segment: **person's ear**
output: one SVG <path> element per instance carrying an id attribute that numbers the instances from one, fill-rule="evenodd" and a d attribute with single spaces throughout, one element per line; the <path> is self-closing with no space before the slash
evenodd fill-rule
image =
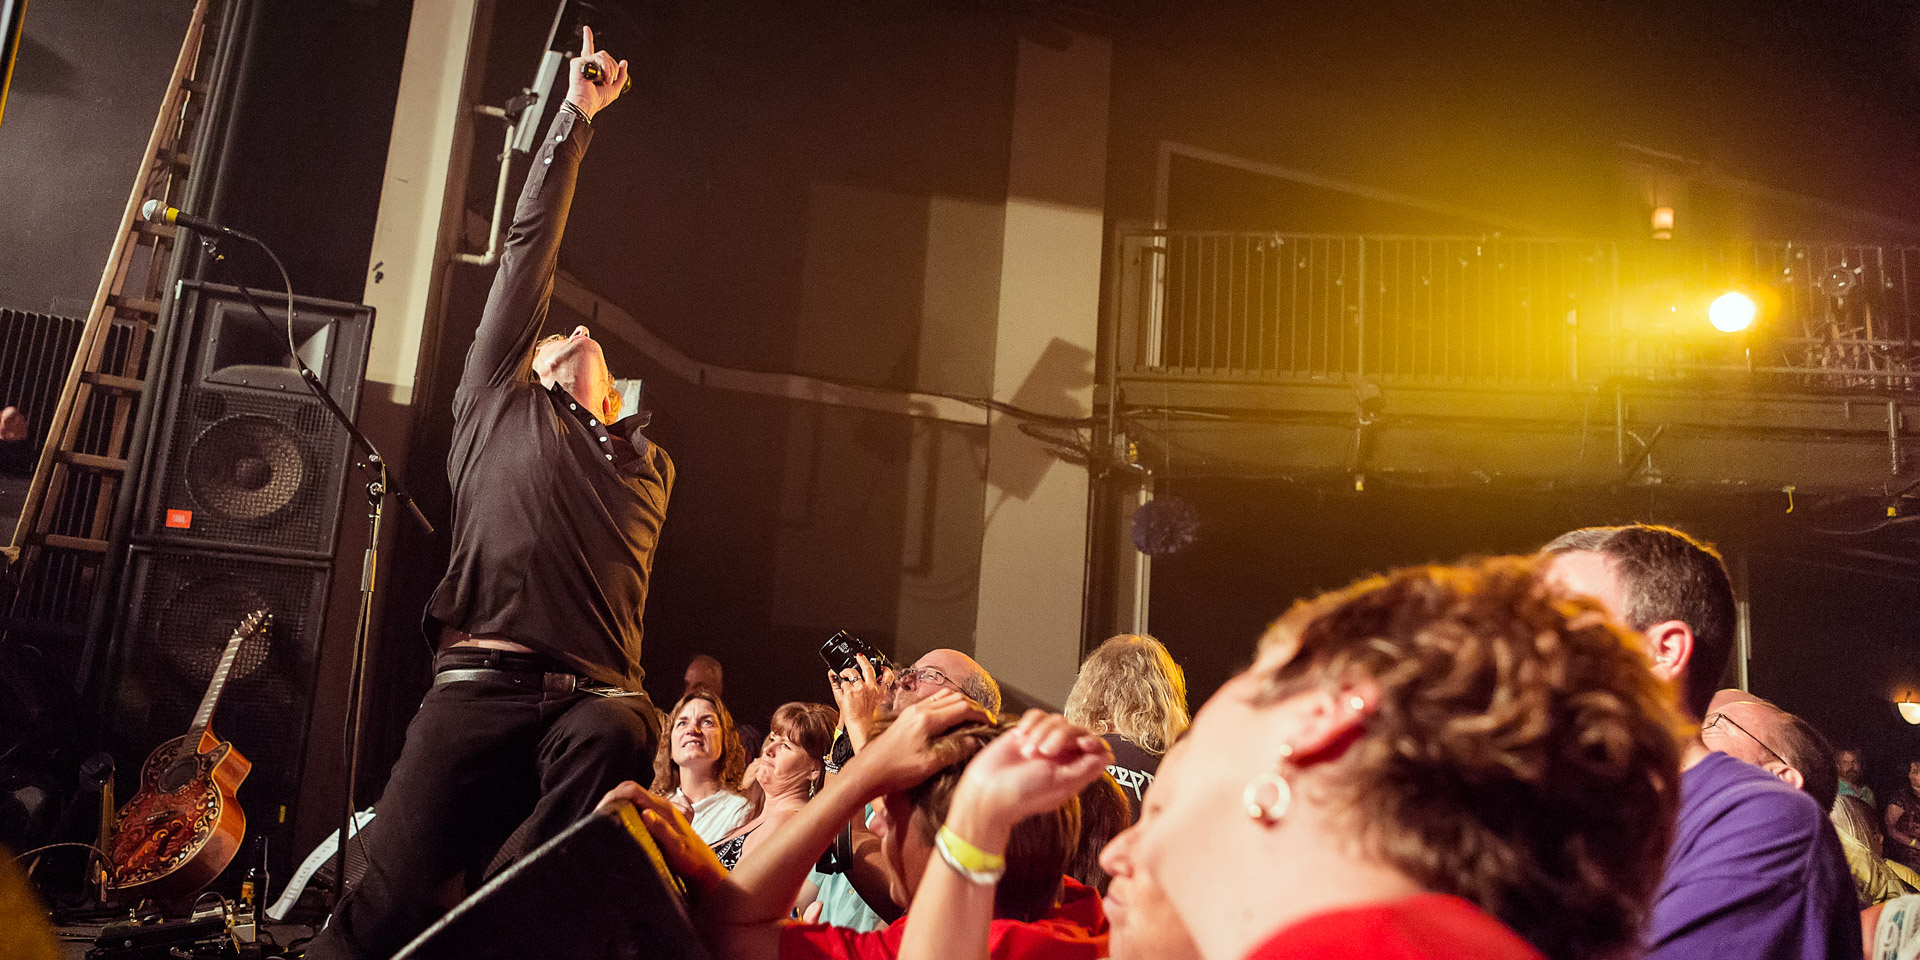
<path id="1" fill-rule="evenodd" d="M 1652 624 L 1642 632 L 1646 640 L 1651 670 L 1658 678 L 1677 685 L 1687 672 L 1694 646 L 1694 636 L 1690 626 L 1685 621 L 1670 620 Z"/>
<path id="2" fill-rule="evenodd" d="M 1336 759 L 1363 730 L 1376 709 L 1381 690 L 1376 681 L 1366 678 L 1317 688 L 1290 701 L 1289 707 L 1294 713 L 1293 732 L 1288 741 L 1293 751 L 1290 761 L 1297 766 L 1304 766 L 1321 761 Z"/>
<path id="3" fill-rule="evenodd" d="M 1779 779 L 1798 790 L 1805 788 L 1804 776 L 1795 768 L 1775 759 L 1765 764 L 1762 767 Z"/>

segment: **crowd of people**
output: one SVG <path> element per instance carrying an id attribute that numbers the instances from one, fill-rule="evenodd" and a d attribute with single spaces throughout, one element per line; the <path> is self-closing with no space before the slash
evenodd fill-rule
<path id="1" fill-rule="evenodd" d="M 626 782 L 602 803 L 633 803 L 690 893 L 698 926 L 719 958 L 781 958 L 1378 957 L 1912 957 L 1919 950 L 1920 882 L 1905 859 L 1920 846 L 1920 762 L 1901 792 L 1877 806 L 1856 748 L 1837 750 L 1807 721 L 1745 691 L 1715 689 L 1735 634 L 1733 591 L 1713 548 L 1671 527 L 1636 525 L 1575 530 L 1531 555 L 1398 570 L 1292 606 L 1259 640 L 1257 658 L 1189 719 L 1184 673 L 1167 648 L 1151 636 L 1116 635 L 1088 656 L 1061 712 L 1001 717 L 998 686 L 985 668 L 957 650 L 936 650 L 898 671 L 865 660 L 825 678 L 834 705 L 788 703 L 773 715 L 761 758 L 751 764 L 717 689 L 718 666 L 688 675 L 689 691 L 670 713 L 652 788 Z M 754 813 L 738 782 L 748 768 L 767 800 Z"/>

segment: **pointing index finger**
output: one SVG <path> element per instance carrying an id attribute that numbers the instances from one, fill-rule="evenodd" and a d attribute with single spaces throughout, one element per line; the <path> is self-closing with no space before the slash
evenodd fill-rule
<path id="1" fill-rule="evenodd" d="M 592 57 L 596 51 L 593 33 L 590 26 L 581 25 L 582 41 L 582 50 L 581 55 L 584 57 Z"/>

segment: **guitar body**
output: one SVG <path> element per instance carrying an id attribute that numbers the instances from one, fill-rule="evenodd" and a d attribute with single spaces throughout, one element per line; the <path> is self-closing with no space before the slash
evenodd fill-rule
<path id="1" fill-rule="evenodd" d="M 191 744 L 192 734 L 173 739 L 156 748 L 142 768 L 138 791 L 116 815 L 111 852 L 111 886 L 126 899 L 179 899 L 193 895 L 210 883 L 237 855 L 245 832 L 245 817 L 234 795 L 252 765 L 231 743 L 223 742 L 208 728 Z"/>

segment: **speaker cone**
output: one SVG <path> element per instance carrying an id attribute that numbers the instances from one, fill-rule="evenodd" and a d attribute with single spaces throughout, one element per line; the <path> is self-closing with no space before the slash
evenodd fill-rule
<path id="1" fill-rule="evenodd" d="M 287 434 L 285 424 L 258 414 L 239 414 L 212 423 L 193 440 L 187 459 L 187 478 L 190 495 L 203 508 L 235 520 L 250 521 L 268 518 L 289 504 L 303 488 L 307 469 L 297 445 Z"/>

